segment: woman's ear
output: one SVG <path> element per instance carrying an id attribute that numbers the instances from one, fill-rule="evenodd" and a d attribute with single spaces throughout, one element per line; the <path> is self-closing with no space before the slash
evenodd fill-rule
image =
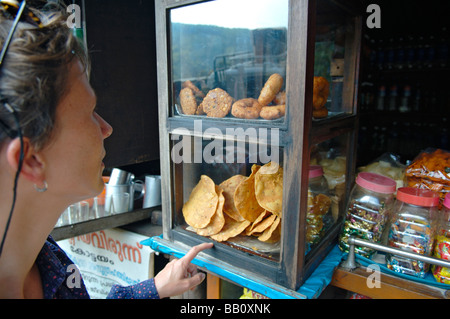
<path id="1" fill-rule="evenodd" d="M 44 172 L 45 164 L 39 153 L 35 151 L 35 150 L 28 138 L 24 137 L 23 140 L 23 160 L 21 172 L 21 176 L 34 184 L 41 185 L 45 179 Z M 15 137 L 9 144 L 7 148 L 7 160 L 12 170 L 17 171 L 19 166 L 21 146 L 20 139 Z"/>

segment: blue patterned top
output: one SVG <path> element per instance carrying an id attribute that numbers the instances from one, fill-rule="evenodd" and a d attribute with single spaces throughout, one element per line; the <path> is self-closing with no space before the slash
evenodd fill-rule
<path id="1" fill-rule="evenodd" d="M 50 236 L 49 237 L 41 250 L 36 260 L 37 265 L 40 273 L 45 299 L 88 299 L 90 298 L 84 283 L 81 277 L 77 280 L 74 274 L 76 270 L 79 274 L 79 271 L 72 261 Z M 159 299 L 159 295 L 156 289 L 153 278 L 137 284 L 125 287 L 114 285 L 106 299 Z"/>

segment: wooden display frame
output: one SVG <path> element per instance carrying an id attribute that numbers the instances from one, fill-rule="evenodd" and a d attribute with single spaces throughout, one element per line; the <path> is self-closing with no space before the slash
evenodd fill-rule
<path id="1" fill-rule="evenodd" d="M 311 147 L 315 144 L 340 136 L 347 135 L 347 150 L 346 189 L 348 194 L 354 179 L 356 136 L 358 122 L 357 97 L 361 27 L 361 17 L 354 16 L 348 20 L 349 29 L 344 68 L 345 79 L 342 97 L 343 115 L 317 121 L 312 121 L 312 90 L 314 71 L 314 58 L 316 26 L 316 0 L 289 0 L 288 47 L 286 77 L 286 90 L 289 94 L 287 111 L 284 122 L 275 125 L 280 128 L 280 143 L 283 149 L 285 159 L 294 159 L 284 161 L 283 209 L 283 213 L 280 261 L 274 262 L 239 251 L 226 245 L 216 244 L 215 249 L 205 252 L 211 257 L 253 274 L 287 288 L 297 290 L 329 251 L 340 229 L 339 223 L 335 225 L 314 251 L 305 257 L 305 239 L 308 180 Z M 175 229 L 174 212 L 182 199 L 178 181 L 182 173 L 171 161 L 170 153 L 171 147 L 170 135 L 179 127 L 187 128 L 193 134 L 193 119 L 171 116 L 171 97 L 169 22 L 167 18 L 171 9 L 190 4 L 202 2 L 189 0 L 163 0 L 155 2 L 157 46 L 159 117 L 162 185 L 163 237 L 167 243 L 180 243 L 190 246 L 211 240 Z M 203 128 L 213 126 L 225 132 L 225 128 L 243 125 L 241 121 L 223 121 L 219 119 L 203 118 Z M 274 123 L 258 123 L 250 120 L 248 126 L 273 127 Z M 340 13 L 353 14 L 339 6 Z"/>

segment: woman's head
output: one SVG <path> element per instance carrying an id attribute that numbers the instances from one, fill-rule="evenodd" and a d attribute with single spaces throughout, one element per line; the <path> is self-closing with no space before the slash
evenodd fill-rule
<path id="1" fill-rule="evenodd" d="M 103 182 L 101 177 L 104 166 L 102 160 L 105 155 L 103 140 L 112 134 L 112 128 L 95 112 L 96 96 L 88 81 L 88 60 L 84 48 L 67 25 L 67 17 L 60 11 L 43 14 L 41 11 L 36 16 L 43 16 L 41 27 L 23 23 L 19 24 L 0 70 L 0 124 L 5 123 L 12 129 L 17 129 L 14 116 L 3 106 L 7 104 L 14 108 L 19 116 L 23 139 L 12 138 L 0 127 L 0 143 L 6 154 L 10 167 L 15 169 L 19 150 L 24 150 L 23 166 L 20 171 L 22 178 L 36 186 L 48 185 L 49 194 L 68 203 L 95 195 L 103 189 Z M 10 29 L 11 21 L 0 17 L 0 41 L 3 41 Z M 24 146 L 19 148 L 18 140 L 25 141 Z"/>
<path id="2" fill-rule="evenodd" d="M 74 36 L 72 31 L 67 25 L 67 17 L 62 10 L 34 12 L 42 21 L 42 27 L 24 22 L 20 22 L 17 27 L 0 70 L 0 96 L 2 103 L 6 102 L 18 112 L 23 135 L 29 138 L 36 149 L 43 148 L 51 139 L 54 126 L 56 107 L 67 92 L 67 78 L 71 63 L 78 57 L 85 69 L 89 68 L 87 55 L 80 41 Z M 0 14 L 0 41 L 2 48 L 14 20 Z M 12 115 L 0 104 L 0 119 L 12 129 L 17 129 Z M 0 144 L 6 139 L 8 135 L 0 129 Z"/>

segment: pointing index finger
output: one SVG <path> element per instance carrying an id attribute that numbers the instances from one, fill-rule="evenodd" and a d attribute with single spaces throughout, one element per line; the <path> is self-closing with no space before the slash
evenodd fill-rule
<path id="1" fill-rule="evenodd" d="M 182 259 L 184 261 L 188 263 L 189 263 L 203 250 L 212 248 L 214 246 L 213 243 L 205 243 L 198 245 L 191 248 L 188 252 Z"/>

